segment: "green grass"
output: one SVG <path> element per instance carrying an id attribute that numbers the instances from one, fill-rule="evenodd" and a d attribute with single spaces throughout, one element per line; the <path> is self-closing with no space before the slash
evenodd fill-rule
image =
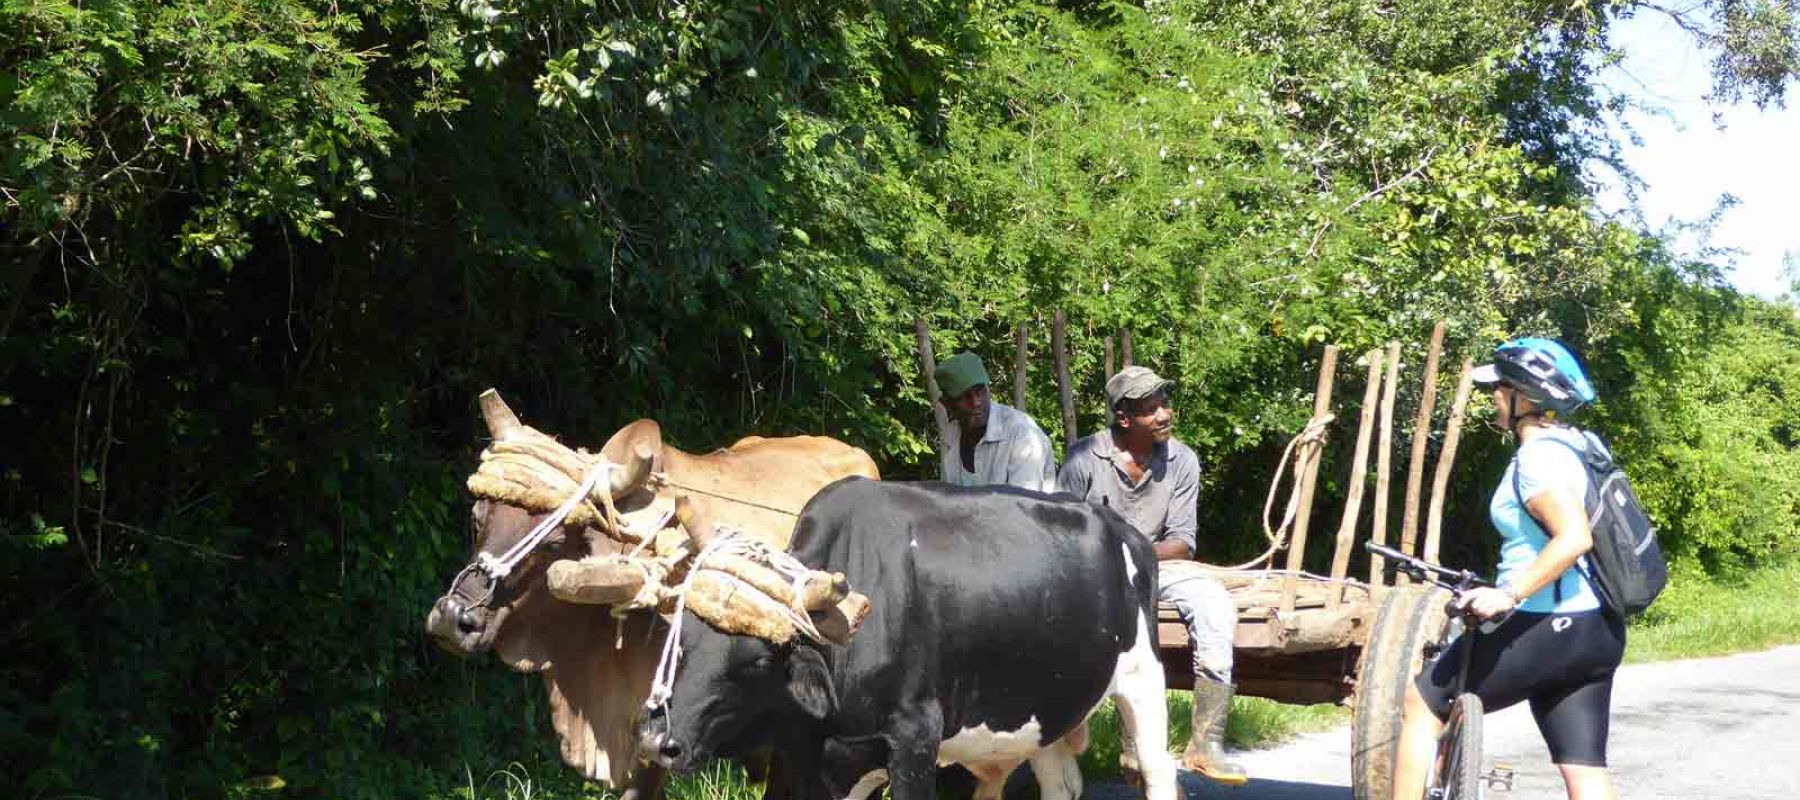
<path id="1" fill-rule="evenodd" d="M 1795 612 L 1795 600 L 1800 597 L 1800 559 L 1762 568 L 1733 578 L 1700 579 L 1677 576 L 1653 606 L 1629 628 L 1626 661 L 1637 662 L 1712 656 L 1767 649 L 1774 646 L 1800 642 L 1800 613 Z"/>
<path id="2" fill-rule="evenodd" d="M 578 780 L 571 771 L 542 776 L 545 780 L 535 780 L 530 769 L 516 762 L 505 769 L 494 771 L 479 781 L 471 771 L 467 777 L 467 784 L 449 796 L 457 800 L 616 800 L 619 793 L 603 789 L 596 783 Z M 693 775 L 677 777 L 669 783 L 668 796 L 677 800 L 760 800 L 763 794 L 763 785 L 750 782 L 743 768 L 734 763 L 720 762 L 709 766 Z"/>
<path id="3" fill-rule="evenodd" d="M 1349 720 L 1348 709 L 1331 705 L 1298 706 L 1250 697 L 1235 698 L 1226 733 L 1227 744 L 1237 748 L 1259 748 L 1273 746 L 1304 733 L 1329 729 Z M 1119 776 L 1119 719 L 1112 703 L 1108 700 L 1090 719 L 1090 744 L 1080 761 L 1083 774 L 1090 778 L 1111 778 Z M 1167 696 L 1169 719 L 1169 745 L 1171 752 L 1178 755 L 1186 746 L 1191 736 L 1191 694 L 1184 691 L 1168 691 Z"/>
<path id="4" fill-rule="evenodd" d="M 1269 747 L 1308 732 L 1328 729 L 1348 721 L 1348 710 L 1333 705 L 1295 706 L 1262 699 L 1236 697 L 1227 731 L 1227 741 L 1236 748 Z M 525 766 L 518 764 L 493 772 L 480 781 L 471 773 L 466 787 L 454 793 L 457 800 L 616 800 L 618 795 L 588 781 L 579 792 L 571 789 L 561 775 L 544 777 L 550 780 L 536 782 Z M 763 787 L 749 781 L 741 766 L 720 762 L 694 775 L 673 779 L 668 794 L 674 800 L 761 800 Z M 1119 770 L 1118 715 L 1109 700 L 1090 719 L 1090 746 L 1080 759 L 1083 774 L 1090 780 L 1118 778 Z M 1171 754 L 1180 755 L 1191 734 L 1191 695 L 1183 690 L 1167 692 Z"/>
<path id="5" fill-rule="evenodd" d="M 671 782 L 668 793 L 669 797 L 679 800 L 760 800 L 763 794 L 763 785 L 751 783 L 741 767 L 734 764 L 715 764 L 694 775 L 677 778 Z"/>

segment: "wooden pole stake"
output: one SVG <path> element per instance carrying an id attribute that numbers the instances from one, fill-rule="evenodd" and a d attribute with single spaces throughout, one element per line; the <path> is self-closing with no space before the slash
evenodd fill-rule
<path id="1" fill-rule="evenodd" d="M 1066 319 L 1063 311 L 1057 310 L 1053 317 L 1053 351 L 1066 445 L 1071 448 L 1078 439 L 1076 413 L 1069 370 L 1066 335 Z"/>
<path id="2" fill-rule="evenodd" d="M 1028 348 L 1027 327 L 1025 323 L 1019 323 L 1015 329 L 1016 349 L 1014 382 L 1013 387 L 1013 399 L 1014 407 L 1024 411 L 1027 398 L 1027 364 Z"/>
<path id="3" fill-rule="evenodd" d="M 1401 347 L 1398 342 L 1389 342 L 1387 349 L 1387 372 L 1380 408 L 1380 438 L 1378 454 L 1376 493 L 1373 510 L 1372 540 L 1380 544 L 1387 545 L 1390 465 L 1393 437 L 1393 421 L 1396 398 Z M 1380 557 L 1371 555 L 1370 585 L 1379 588 L 1384 584 L 1385 565 Z"/>
<path id="4" fill-rule="evenodd" d="M 1344 512 L 1338 530 L 1330 578 L 1339 589 L 1328 594 L 1327 607 L 1334 610 L 1340 604 L 1351 558 L 1356 546 L 1354 539 L 1367 479 L 1367 459 L 1372 431 L 1377 413 L 1378 394 L 1381 384 L 1382 350 L 1376 349 L 1369 352 L 1367 380 L 1360 413 L 1359 425 L 1349 480 L 1349 491 Z"/>
<path id="5" fill-rule="evenodd" d="M 1298 589 L 1298 574 L 1301 570 L 1311 512 L 1311 508 L 1322 451 L 1322 438 L 1302 445 L 1304 449 L 1299 490 L 1299 502 L 1290 543 L 1282 587 L 1280 612 L 1290 616 L 1295 607 Z M 1330 412 L 1331 394 L 1337 357 L 1336 345 L 1327 345 L 1324 352 L 1317 385 L 1312 419 L 1317 420 Z"/>
<path id="6" fill-rule="evenodd" d="M 1121 341 L 1121 355 L 1122 367 L 1129 367 L 1135 364 L 1133 352 L 1133 342 L 1130 330 L 1121 328 L 1119 333 Z"/>
<path id="7" fill-rule="evenodd" d="M 947 413 L 940 402 L 941 392 L 935 377 L 935 361 L 928 326 L 923 317 L 915 318 L 915 334 L 929 402 L 938 433 L 948 426 L 949 422 Z"/>
<path id="8" fill-rule="evenodd" d="M 1433 563 L 1438 562 L 1443 510 L 1448 483 L 1460 437 L 1464 413 L 1472 388 L 1472 361 L 1464 359 L 1453 404 L 1446 426 L 1444 445 L 1437 462 L 1433 488 L 1427 520 L 1427 529 L 1422 558 Z"/>
<path id="9" fill-rule="evenodd" d="M 1415 422 L 1402 518 L 1400 551 L 1416 555 L 1419 504 L 1427 446 L 1436 397 L 1436 381 L 1445 323 L 1441 321 L 1433 329 L 1423 377 L 1424 381 L 1420 404 Z M 1403 575 L 1400 580 L 1403 585 L 1410 582 Z"/>
<path id="10" fill-rule="evenodd" d="M 1104 374 L 1101 380 L 1109 379 L 1115 372 L 1114 347 L 1114 340 L 1112 336 L 1104 337 Z"/>

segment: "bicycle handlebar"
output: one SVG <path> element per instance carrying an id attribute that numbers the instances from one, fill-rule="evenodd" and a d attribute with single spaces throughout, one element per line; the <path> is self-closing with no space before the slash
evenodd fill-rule
<path id="1" fill-rule="evenodd" d="M 1365 541 L 1364 546 L 1369 551 L 1388 560 L 1388 569 L 1404 572 L 1416 580 L 1433 584 L 1458 594 L 1476 588 L 1494 585 L 1470 570 L 1453 570 L 1406 554 L 1398 550 L 1370 541 Z"/>

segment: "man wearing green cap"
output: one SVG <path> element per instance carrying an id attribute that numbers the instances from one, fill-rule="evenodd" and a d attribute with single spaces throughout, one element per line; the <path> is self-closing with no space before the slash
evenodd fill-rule
<path id="1" fill-rule="evenodd" d="M 1193 732 L 1182 765 L 1223 783 L 1240 784 L 1248 780 L 1243 768 L 1226 760 L 1222 741 L 1232 700 L 1233 639 L 1237 620 L 1236 606 L 1223 584 L 1192 562 L 1197 538 L 1197 502 L 1201 465 L 1193 450 L 1173 438 L 1169 388 L 1174 384 L 1143 366 L 1128 366 L 1107 380 L 1106 390 L 1113 417 L 1111 427 L 1082 439 L 1071 448 L 1058 478 L 1060 490 L 1114 510 L 1151 540 L 1160 562 L 1189 562 L 1159 569 L 1159 598 L 1175 605 L 1188 627 L 1194 653 Z M 1136 766 L 1122 757 L 1128 770 Z"/>
<path id="2" fill-rule="evenodd" d="M 1046 433 L 1025 413 L 990 399 L 989 377 L 978 355 L 964 351 L 938 364 L 934 374 L 942 395 L 940 399 L 949 419 L 943 427 L 940 476 L 943 482 L 966 486 L 1005 485 L 1049 493 L 1056 490 L 1053 453 Z"/>

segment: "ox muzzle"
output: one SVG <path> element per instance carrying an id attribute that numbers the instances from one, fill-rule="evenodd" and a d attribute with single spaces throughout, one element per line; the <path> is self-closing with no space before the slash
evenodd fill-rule
<path id="1" fill-rule="evenodd" d="M 666 703 L 648 706 L 638 724 L 639 754 L 641 761 L 669 770 L 679 770 L 684 764 L 685 748 L 673 737 Z"/>
<path id="2" fill-rule="evenodd" d="M 492 603 L 498 587 L 498 581 L 472 564 L 460 573 L 446 594 L 436 600 L 427 616 L 426 627 L 428 634 L 444 649 L 460 656 L 486 651 L 491 648 L 495 634 L 504 618 L 506 609 L 495 610 Z M 469 587 L 471 583 L 484 584 L 479 588 Z"/>

